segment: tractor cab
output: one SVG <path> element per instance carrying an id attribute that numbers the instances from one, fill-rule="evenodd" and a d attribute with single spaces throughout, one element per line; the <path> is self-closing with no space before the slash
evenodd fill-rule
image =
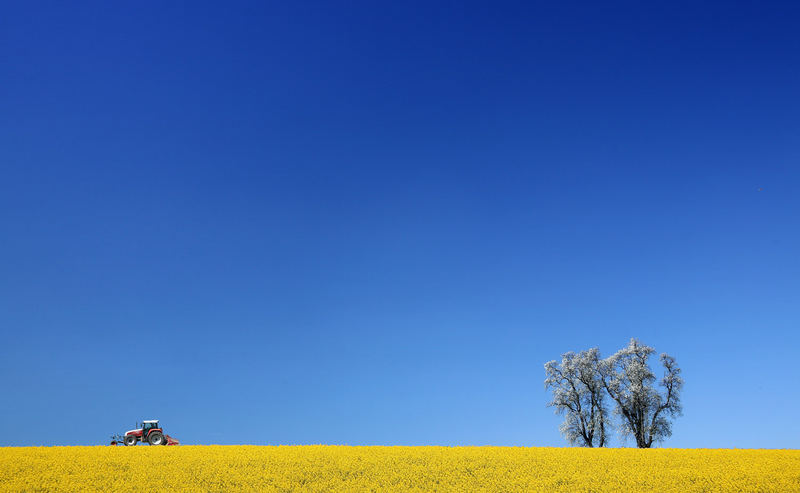
<path id="1" fill-rule="evenodd" d="M 146 421 L 142 421 L 142 434 L 143 438 L 148 436 L 148 432 L 152 429 L 160 429 L 159 422 L 158 420 L 150 420 Z"/>

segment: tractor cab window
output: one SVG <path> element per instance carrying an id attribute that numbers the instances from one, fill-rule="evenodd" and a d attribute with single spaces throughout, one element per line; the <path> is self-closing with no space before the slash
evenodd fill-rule
<path id="1" fill-rule="evenodd" d="M 154 428 L 156 427 L 156 423 L 144 423 L 143 427 L 143 431 L 146 431 L 152 428 Z"/>

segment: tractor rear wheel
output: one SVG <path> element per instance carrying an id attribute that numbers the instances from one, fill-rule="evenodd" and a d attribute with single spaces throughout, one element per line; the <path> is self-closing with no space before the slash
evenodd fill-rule
<path id="1" fill-rule="evenodd" d="M 137 444 L 137 437 L 134 435 L 126 435 L 124 439 L 124 442 L 126 446 L 133 446 Z"/>
<path id="2" fill-rule="evenodd" d="M 160 445 L 164 444 L 164 437 L 162 433 L 157 431 L 154 431 L 149 434 L 148 439 L 150 445 Z"/>

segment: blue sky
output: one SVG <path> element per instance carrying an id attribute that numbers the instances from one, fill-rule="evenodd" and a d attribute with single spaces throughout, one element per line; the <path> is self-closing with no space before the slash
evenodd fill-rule
<path id="1" fill-rule="evenodd" d="M 797 447 L 800 437 L 797 350 L 800 339 L 800 117 L 800 11 L 790 2 L 540 3 L 403 2 L 380 6 L 373 2 L 127 3 L 5 2 L 0 17 L 0 211 L 0 445 L 102 444 L 140 419 L 157 418 L 184 443 L 336 444 L 565 445 L 543 387 L 543 363 L 566 351 L 598 346 L 607 356 L 635 337 L 676 357 L 685 379 L 684 416 L 676 421 L 669 447 Z"/>

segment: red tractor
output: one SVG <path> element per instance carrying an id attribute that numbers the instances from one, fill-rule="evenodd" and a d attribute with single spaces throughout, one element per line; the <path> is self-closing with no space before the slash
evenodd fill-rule
<path id="1" fill-rule="evenodd" d="M 151 445 L 179 445 L 178 441 L 163 432 L 158 420 L 145 420 L 139 428 L 127 431 L 124 436 L 116 435 L 112 437 L 111 445 L 116 445 L 123 442 L 125 446 L 135 446 L 139 441 L 148 443 Z"/>

